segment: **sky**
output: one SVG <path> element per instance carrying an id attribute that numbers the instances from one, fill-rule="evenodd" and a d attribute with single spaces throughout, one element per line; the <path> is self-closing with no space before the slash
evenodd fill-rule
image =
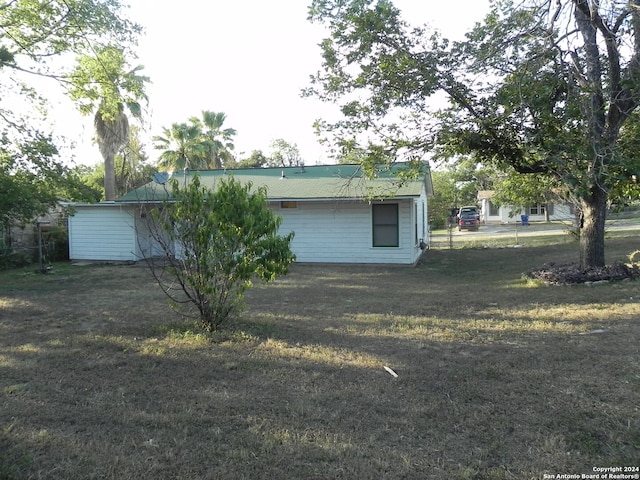
<path id="1" fill-rule="evenodd" d="M 209 0 L 182 0 L 178 2 L 163 0 L 128 0 L 130 17 L 146 29 L 137 49 L 138 58 L 130 64 L 145 66 L 141 73 L 152 79 L 146 90 L 149 98 L 144 124 L 147 140 L 162 133 L 162 128 L 183 122 L 205 110 L 226 113 L 225 127 L 236 129 L 235 150 L 240 158 L 245 158 L 254 150 L 261 150 L 268 155 L 272 140 L 280 138 L 297 145 L 306 165 L 332 163 L 323 146 L 319 145 L 312 125 L 317 118 L 331 119 L 337 116 L 337 107 L 311 98 L 301 98 L 300 91 L 309 85 L 309 77 L 321 68 L 321 54 L 318 45 L 326 33 L 322 26 L 307 21 L 307 10 L 310 0 Z M 458 0 L 454 2 L 395 0 L 395 4 L 410 23 L 416 25 L 428 24 L 440 30 L 449 38 L 459 38 L 488 12 L 489 0 Z M 96 146 L 92 144 L 92 120 L 85 118 L 70 136 L 77 143 L 75 163 L 91 165 L 103 161 Z M 149 144 L 145 150 L 151 160 L 155 160 L 160 153 Z"/>

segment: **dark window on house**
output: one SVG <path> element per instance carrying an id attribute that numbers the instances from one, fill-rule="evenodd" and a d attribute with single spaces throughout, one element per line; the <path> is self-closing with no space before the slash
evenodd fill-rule
<path id="1" fill-rule="evenodd" d="M 492 216 L 498 216 L 499 214 L 499 206 L 490 201 L 489 202 L 489 215 Z"/>
<path id="2" fill-rule="evenodd" d="M 399 247 L 399 227 L 398 204 L 372 204 L 373 235 L 373 247 Z"/>
<path id="3" fill-rule="evenodd" d="M 296 208 L 298 206 L 296 201 L 281 201 L 280 204 L 281 209 Z"/>
<path id="4" fill-rule="evenodd" d="M 529 210 L 529 215 L 544 215 L 545 211 L 545 209 L 544 205 L 538 204 L 537 205 L 531 206 Z"/>

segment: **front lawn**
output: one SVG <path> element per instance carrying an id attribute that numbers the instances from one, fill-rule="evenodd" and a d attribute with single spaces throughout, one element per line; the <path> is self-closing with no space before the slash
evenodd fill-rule
<path id="1" fill-rule="evenodd" d="M 290 274 L 269 285 L 257 285 L 247 294 L 247 309 L 230 330 L 207 336 L 174 315 L 144 266 L 56 266 L 48 276 L 13 270 L 0 273 L 0 479 L 542 479 L 544 475 L 593 473 L 593 467 L 638 466 L 640 451 L 640 285 L 636 280 L 596 285 L 546 286 L 521 280 L 521 273 L 550 261 L 565 262 L 577 259 L 577 245 L 563 242 L 551 246 L 496 249 L 430 250 L 417 268 L 294 265 Z M 621 235 L 608 239 L 607 261 L 623 260 L 638 247 L 637 235 Z"/>

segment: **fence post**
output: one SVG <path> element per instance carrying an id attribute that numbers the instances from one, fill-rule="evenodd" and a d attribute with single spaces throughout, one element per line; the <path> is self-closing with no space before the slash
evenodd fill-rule
<path id="1" fill-rule="evenodd" d="M 37 224 L 38 241 L 39 255 L 39 269 L 40 273 L 46 273 L 43 263 L 43 254 L 42 235 L 42 231 L 41 227 L 43 224 L 47 224 L 50 222 L 42 222 L 38 221 Z"/>

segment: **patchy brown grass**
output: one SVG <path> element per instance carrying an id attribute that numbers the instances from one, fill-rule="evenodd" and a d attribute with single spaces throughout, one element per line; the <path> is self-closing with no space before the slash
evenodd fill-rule
<path id="1" fill-rule="evenodd" d="M 549 261 L 573 261 L 577 245 L 561 245 L 515 249 L 462 249 L 427 252 L 423 264 L 413 268 L 296 265 L 288 276 L 268 285 L 257 285 L 247 296 L 248 309 L 230 330 L 205 337 L 190 324 L 176 319 L 145 269 L 140 266 L 55 266 L 54 273 L 43 276 L 18 271 L 0 272 L 0 479 L 281 479 L 542 479 L 544 473 L 592 473 L 593 467 L 638 465 L 640 448 L 640 290 L 637 280 L 590 286 L 542 286 L 521 279 L 521 273 Z M 609 239 L 608 261 L 621 260 L 638 247 L 637 236 Z M 397 379 L 383 367 L 394 369 Z"/>

